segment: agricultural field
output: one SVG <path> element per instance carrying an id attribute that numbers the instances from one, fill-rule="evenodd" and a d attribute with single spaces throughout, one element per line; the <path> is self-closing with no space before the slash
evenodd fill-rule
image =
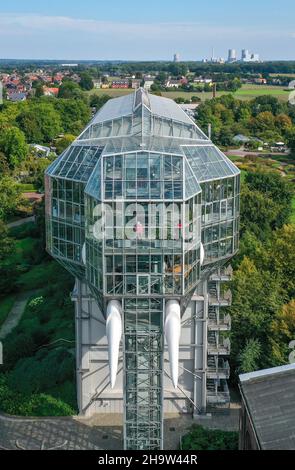
<path id="1" fill-rule="evenodd" d="M 289 96 L 290 90 L 288 90 L 284 87 L 275 86 L 261 85 L 252 85 L 243 85 L 241 89 L 234 93 L 234 96 L 240 99 L 248 100 L 256 98 L 258 96 L 266 95 L 270 95 L 275 97 L 283 101 L 287 101 Z"/>
<path id="2" fill-rule="evenodd" d="M 243 100 L 250 100 L 256 98 L 257 96 L 268 95 L 274 96 L 283 101 L 287 101 L 290 91 L 282 87 L 263 85 L 247 85 L 243 85 L 241 89 L 232 94 L 237 98 Z M 203 101 L 212 98 L 212 92 L 190 92 L 180 91 L 172 91 L 162 92 L 162 96 L 167 97 L 173 99 L 180 97 L 190 100 L 193 96 L 197 96 Z M 95 94 L 100 96 L 103 95 L 108 95 L 112 97 L 116 97 L 121 96 L 132 93 L 134 91 L 131 89 L 113 89 L 95 89 L 87 93 L 92 95 Z M 228 94 L 228 92 L 217 92 L 215 96 L 219 97 L 225 94 Z"/>

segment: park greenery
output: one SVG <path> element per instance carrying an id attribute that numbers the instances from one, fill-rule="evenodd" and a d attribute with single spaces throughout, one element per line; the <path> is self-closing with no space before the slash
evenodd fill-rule
<path id="1" fill-rule="evenodd" d="M 28 301 L 25 311 L 19 324 L 3 341 L 4 365 L 0 367 L 0 409 L 8 414 L 41 416 L 52 415 L 70 415 L 76 413 L 75 383 L 74 324 L 73 308 L 70 298 L 70 292 L 73 286 L 73 279 L 69 274 L 47 255 L 44 249 L 44 222 L 43 211 L 40 207 L 41 220 L 37 219 L 37 224 L 31 224 L 8 231 L 1 225 L 0 277 L 1 285 L 0 311 L 5 307 L 2 300 L 14 298 L 18 295 L 27 295 Z"/>
<path id="2" fill-rule="evenodd" d="M 199 425 L 193 425 L 189 433 L 182 437 L 181 442 L 181 450 L 238 450 L 238 434 L 237 432 L 206 429 Z"/>
<path id="3" fill-rule="evenodd" d="M 231 357 L 233 377 L 234 382 L 238 373 L 267 368 L 288 363 L 288 357 L 290 353 L 289 344 L 295 337 L 295 224 L 290 222 L 294 192 L 293 186 L 278 173 L 260 166 L 255 169 L 251 168 L 244 176 L 241 197 L 241 237 L 239 254 L 232 261 L 234 269 L 234 277 L 231 287 L 233 294 L 233 303 L 229 309 L 232 319 L 231 344 L 232 342 Z"/>
<path id="4" fill-rule="evenodd" d="M 199 125 L 207 132 L 209 122 L 212 127 L 212 139 L 217 145 L 226 146 L 231 146 L 235 144 L 233 138 L 237 135 L 241 134 L 247 137 L 255 138 L 254 145 L 254 149 L 265 143 L 271 144 L 282 141 L 290 144 L 290 147 L 294 149 L 295 145 L 295 107 L 288 103 L 280 102 L 276 97 L 270 96 L 261 96 L 249 101 L 243 101 L 235 99 L 232 95 L 225 95 L 218 98 L 204 102 L 198 107 L 196 117 Z"/>

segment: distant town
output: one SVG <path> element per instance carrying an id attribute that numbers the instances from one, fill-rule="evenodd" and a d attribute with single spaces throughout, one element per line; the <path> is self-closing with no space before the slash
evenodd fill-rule
<path id="1" fill-rule="evenodd" d="M 288 86 L 293 74 L 288 75 L 284 70 L 273 75 L 267 71 L 267 63 L 262 63 L 257 53 L 252 53 L 245 49 L 241 51 L 241 55 L 239 59 L 235 49 L 229 49 L 227 60 L 215 57 L 214 48 L 211 58 L 196 63 L 182 62 L 180 53 L 175 53 L 170 63 L 160 62 L 152 62 L 138 63 L 138 69 L 135 63 L 99 63 L 95 64 L 75 63 L 45 63 L 41 66 L 24 62 L 14 66 L 10 62 L 0 61 L 0 78 L 4 92 L 4 97 L 11 102 L 20 102 L 31 98 L 43 96 L 58 97 L 61 85 L 66 81 L 71 81 L 79 85 L 86 90 L 133 90 L 142 86 L 146 91 L 156 92 L 179 91 L 192 93 L 211 92 L 222 91 L 233 92 L 244 85 Z M 88 75 L 85 86 L 83 84 L 83 76 Z M 235 68 L 231 70 L 230 66 Z M 269 70 L 273 69 L 272 65 Z"/>

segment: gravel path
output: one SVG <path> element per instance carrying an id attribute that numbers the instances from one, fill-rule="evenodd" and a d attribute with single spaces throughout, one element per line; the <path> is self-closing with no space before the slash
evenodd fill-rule
<path id="1" fill-rule="evenodd" d="M 29 217 L 17 220 L 17 221 L 7 224 L 7 227 L 10 228 L 18 227 L 19 226 L 33 222 L 35 222 L 35 216 L 30 216 L 32 217 Z"/>
<path id="2" fill-rule="evenodd" d="M 28 301 L 37 291 L 30 291 L 25 293 L 24 293 L 17 296 L 13 306 L 5 321 L 0 329 L 0 340 L 6 339 L 4 338 L 9 335 L 12 330 L 17 326 L 25 310 Z"/>

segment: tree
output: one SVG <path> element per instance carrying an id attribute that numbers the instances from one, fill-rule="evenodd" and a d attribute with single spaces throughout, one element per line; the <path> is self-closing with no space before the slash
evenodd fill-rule
<path id="1" fill-rule="evenodd" d="M 221 145 L 226 146 L 230 146 L 233 144 L 233 140 L 234 134 L 231 127 L 227 126 L 223 126 L 225 127 L 222 127 L 220 132 L 219 135 L 218 140 L 220 144 Z"/>
<path id="2" fill-rule="evenodd" d="M 9 174 L 9 167 L 5 154 L 2 152 L 0 152 L 0 174 L 1 176 Z"/>
<path id="3" fill-rule="evenodd" d="M 273 321 L 271 327 L 272 333 L 272 337 L 271 341 L 272 345 L 272 353 L 274 357 L 277 361 L 278 365 L 288 362 L 288 357 L 290 353 L 289 345 L 291 341 L 295 340 L 295 299 L 293 299 L 287 304 L 283 305 L 281 309 L 278 313 L 276 317 Z"/>
<path id="4" fill-rule="evenodd" d="M 238 268 L 235 272 L 233 281 L 231 285 L 233 296 L 233 302 L 229 310 L 232 320 L 232 330 L 230 335 L 232 348 L 231 359 L 233 370 L 237 370 L 241 365 L 240 355 L 246 346 L 247 342 L 250 338 L 257 339 L 261 346 L 261 355 L 251 356 L 249 350 L 245 348 L 245 365 L 250 356 L 256 358 L 255 369 L 270 367 L 274 362 L 271 352 L 271 326 L 274 318 L 284 302 L 284 294 L 281 286 L 280 277 L 274 272 L 269 272 L 263 268 L 259 269 L 251 259 L 244 257 Z"/>
<path id="5" fill-rule="evenodd" d="M 90 111 L 89 107 L 85 101 L 81 99 L 59 99 L 54 103 L 55 109 L 59 113 L 61 122 L 61 126 L 64 132 L 68 134 L 78 135 L 89 121 L 90 119 Z"/>
<path id="6" fill-rule="evenodd" d="M 81 99 L 83 96 L 83 92 L 77 83 L 74 82 L 69 80 L 65 80 L 62 84 L 59 89 L 59 98 L 70 99 Z"/>
<path id="7" fill-rule="evenodd" d="M 14 240 L 8 236 L 8 229 L 7 227 L 1 219 L 0 221 L 0 262 L 2 261 L 10 255 L 11 255 L 14 249 L 15 245 Z"/>
<path id="8" fill-rule="evenodd" d="M 284 285 L 284 289 L 290 299 L 295 298 L 295 227 L 294 223 L 289 225 L 285 225 L 274 233 L 269 252 L 269 258 L 268 269 L 276 272 L 280 277 Z"/>
<path id="9" fill-rule="evenodd" d="M 276 129 L 275 128 L 275 117 L 272 113 L 268 111 L 264 111 L 264 112 L 259 113 L 256 117 L 251 119 L 249 125 L 251 131 L 256 135 L 261 135 L 263 132 Z"/>
<path id="10" fill-rule="evenodd" d="M 29 108 L 23 111 L 17 118 L 17 123 L 26 136 L 29 143 L 50 143 L 62 130 L 62 124 L 60 114 L 55 109 L 52 103 L 48 102 L 42 102 L 38 103 L 35 103 Z"/>
<path id="11" fill-rule="evenodd" d="M 270 198 L 266 198 L 263 193 L 245 185 L 242 189 L 241 196 L 241 230 L 242 234 L 246 230 L 250 231 L 256 235 L 259 239 L 264 240 L 270 235 L 272 230 L 277 224 L 281 208 L 279 204 L 275 202 Z"/>
<path id="12" fill-rule="evenodd" d="M 249 172 L 246 174 L 245 181 L 247 184 L 250 192 L 257 191 L 263 194 L 267 203 L 271 200 L 276 204 L 280 206 L 276 218 L 271 224 L 273 228 L 279 228 L 288 223 L 292 209 L 293 190 L 289 183 L 278 173 L 274 172 L 257 171 L 253 172 Z M 250 222 L 251 218 L 249 213 L 248 219 Z M 258 216 L 256 215 L 253 213 L 254 218 Z"/>
<path id="13" fill-rule="evenodd" d="M 4 154 L 6 158 L 8 164 L 11 169 L 13 169 L 21 164 L 22 161 L 24 161 L 28 153 L 28 147 L 24 133 L 16 127 L 5 127 L 0 133 L 0 149 Z"/>
<path id="14" fill-rule="evenodd" d="M 40 97 L 44 96 L 43 83 L 39 81 L 33 83 L 33 87 L 35 90 L 35 96 L 36 98 L 40 98 Z"/>
<path id="15" fill-rule="evenodd" d="M 81 90 L 89 91 L 93 89 L 94 88 L 94 84 L 92 78 L 90 74 L 86 72 L 82 73 L 81 72 L 80 79 L 81 77 L 80 86 L 83 89 Z"/>
<path id="16" fill-rule="evenodd" d="M 275 117 L 275 124 L 278 129 L 282 132 L 285 132 L 291 129 L 292 127 L 292 121 L 290 117 L 288 115 L 281 113 Z"/>
<path id="17" fill-rule="evenodd" d="M 260 113 L 265 112 L 269 112 L 275 116 L 281 113 L 282 111 L 282 105 L 280 102 L 277 98 L 270 95 L 263 95 L 265 96 L 260 96 L 254 99 L 251 103 L 252 112 L 254 116 L 258 115 Z"/>
<path id="18" fill-rule="evenodd" d="M 92 94 L 90 98 L 90 105 L 91 107 L 95 107 L 97 111 L 108 101 L 111 99 L 111 96 L 104 94 L 106 95 L 102 95 Z"/>
<path id="19" fill-rule="evenodd" d="M 55 144 L 56 148 L 58 154 L 61 154 L 66 148 L 70 146 L 75 139 L 76 137 L 73 135 L 69 134 L 65 134 L 65 135 L 57 140 Z"/>
<path id="20" fill-rule="evenodd" d="M 8 176 L 4 176 L 4 177 L 0 179 L 0 195 L 1 193 L 0 202 L 0 219 L 4 220 L 16 210 L 21 201 L 21 190 L 20 188 L 14 179 Z"/>
<path id="21" fill-rule="evenodd" d="M 247 340 L 245 345 L 240 354 L 238 359 L 239 361 L 239 373 L 248 373 L 257 370 L 259 367 L 259 361 L 261 353 L 261 346 L 259 340 L 251 338 L 252 339 Z"/>
<path id="22" fill-rule="evenodd" d="M 288 132 L 287 137 L 287 142 L 289 147 L 291 151 L 292 156 L 295 158 L 295 129 L 293 128 L 292 130 Z"/>
<path id="23" fill-rule="evenodd" d="M 193 425 L 189 433 L 184 436 L 181 441 L 182 445 L 182 450 L 238 450 L 238 433 L 236 432 L 217 430 L 212 430 L 206 429 L 201 426 L 197 425 Z"/>

